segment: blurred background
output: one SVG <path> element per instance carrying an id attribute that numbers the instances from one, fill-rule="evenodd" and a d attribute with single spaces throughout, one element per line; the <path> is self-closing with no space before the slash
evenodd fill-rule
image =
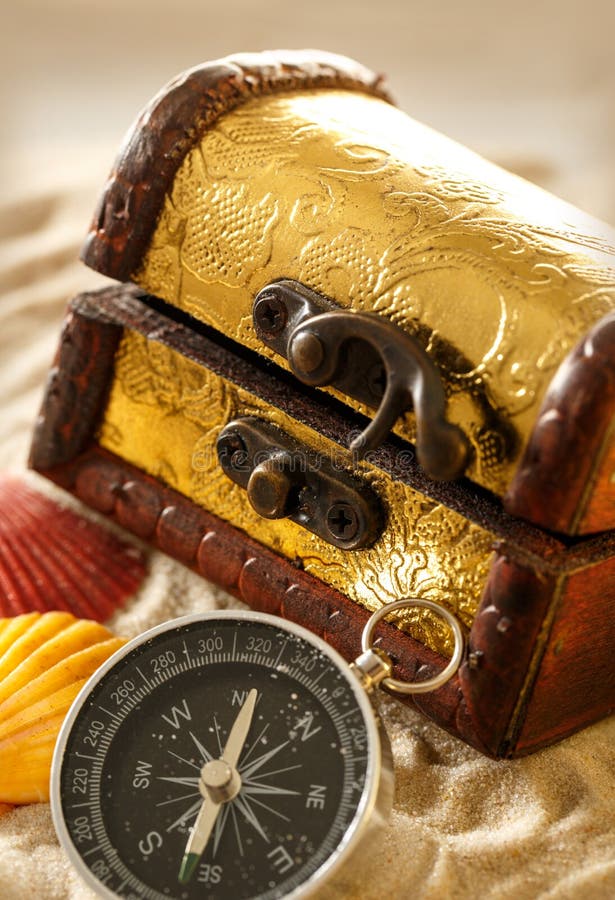
<path id="1" fill-rule="evenodd" d="M 85 0 L 0 0 L 3 10 L 0 42 L 1 170 L 5 196 L 54 177 L 59 184 L 84 174 L 103 178 L 122 135 L 141 106 L 174 74 L 199 62 L 238 51 L 285 47 L 316 47 L 347 54 L 388 75 L 396 99 L 408 113 L 553 190 L 599 217 L 615 220 L 615 2 L 611 0 L 510 0 L 506 3 L 477 0 L 451 0 L 417 3 L 410 0 L 316 0 L 301 4 L 267 0 L 171 0 L 107 0 L 103 3 Z"/>

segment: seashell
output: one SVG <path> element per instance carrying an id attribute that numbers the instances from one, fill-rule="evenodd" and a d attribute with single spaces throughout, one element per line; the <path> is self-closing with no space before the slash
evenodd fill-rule
<path id="1" fill-rule="evenodd" d="M 20 478 L 5 474 L 0 477 L 0 616 L 13 616 L 32 611 L 65 610 L 79 617 L 104 621 L 135 592 L 145 574 L 144 555 L 139 549 L 123 541 L 102 526 L 78 514 L 47 496 L 33 489 Z"/>
<path id="2" fill-rule="evenodd" d="M 49 796 L 49 779 L 52 754 L 60 727 L 74 698 L 92 673 L 113 653 L 125 643 L 125 639 L 114 636 L 106 627 L 94 621 L 79 619 L 66 612 L 32 613 L 0 620 L 0 803 L 20 804 L 47 800 Z"/>

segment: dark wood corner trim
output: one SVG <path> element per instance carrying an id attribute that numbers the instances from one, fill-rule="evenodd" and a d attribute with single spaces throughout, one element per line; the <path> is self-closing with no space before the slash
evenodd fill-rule
<path id="1" fill-rule="evenodd" d="M 610 313 L 599 321 L 564 360 L 550 386 L 519 468 L 504 500 L 505 509 L 509 513 L 556 532 L 570 534 L 575 533 L 579 516 L 587 499 L 586 492 L 615 414 L 615 313 Z"/>
<path id="2" fill-rule="evenodd" d="M 499 758 L 515 755 L 516 722 L 520 706 L 520 697 L 523 692 L 542 628 L 553 597 L 556 577 L 537 578 L 534 568 L 525 567 L 507 556 L 497 554 L 489 574 L 481 602 L 469 636 L 467 661 L 460 671 L 460 680 L 469 713 L 478 736 L 489 749 L 490 754 Z"/>
<path id="3" fill-rule="evenodd" d="M 361 91 L 392 102 L 382 78 L 360 64 L 345 57 L 318 51 L 275 51 L 228 57 L 193 68 L 175 77 L 145 108 L 128 133 L 98 205 L 81 257 L 88 266 L 112 278 L 127 282 L 138 268 L 154 229 L 166 194 L 181 163 L 189 151 L 222 115 L 256 97 L 311 88 L 334 88 Z"/>
<path id="4" fill-rule="evenodd" d="M 108 319 L 102 314 L 96 319 L 85 318 L 73 309 L 74 300 L 64 321 L 57 352 L 48 376 L 41 409 L 35 425 L 29 460 L 29 467 L 40 470 L 69 461 L 85 448 L 92 438 L 105 406 L 112 376 L 115 353 L 123 330 L 120 325 Z"/>

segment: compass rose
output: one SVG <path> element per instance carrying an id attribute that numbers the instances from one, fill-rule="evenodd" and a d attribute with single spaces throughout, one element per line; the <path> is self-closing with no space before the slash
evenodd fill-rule
<path id="1" fill-rule="evenodd" d="M 280 766 L 276 758 L 292 741 L 288 739 L 258 754 L 258 750 L 266 746 L 269 723 L 266 723 L 251 743 L 241 742 L 236 769 L 239 787 L 236 793 L 225 802 L 221 802 L 219 810 L 211 827 L 212 855 L 215 859 L 220 842 L 230 820 L 235 838 L 239 855 L 243 857 L 245 835 L 241 835 L 245 826 L 257 833 L 264 842 L 269 843 L 266 822 L 268 814 L 290 823 L 290 819 L 272 805 L 276 797 L 296 795 L 300 792 L 271 783 L 270 779 L 290 771 L 302 768 L 301 764 Z M 170 748 L 166 752 L 185 766 L 194 770 L 194 774 L 171 776 L 158 776 L 158 780 L 191 790 L 156 805 L 160 807 L 185 802 L 189 804 L 183 811 L 167 828 L 168 832 L 188 826 L 193 827 L 204 806 L 203 773 L 207 771 L 213 774 L 213 767 L 220 764 L 228 756 L 233 728 L 225 749 L 222 745 L 219 724 L 214 714 L 212 731 L 216 734 L 217 754 L 212 753 L 192 730 L 189 734 L 197 753 L 199 762 L 181 756 Z M 236 723 L 248 705 L 248 699 L 237 717 Z"/>

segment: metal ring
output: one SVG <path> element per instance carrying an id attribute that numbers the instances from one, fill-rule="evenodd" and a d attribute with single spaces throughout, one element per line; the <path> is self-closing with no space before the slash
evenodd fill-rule
<path id="1" fill-rule="evenodd" d="M 435 690 L 445 684 L 456 672 L 461 662 L 464 649 L 464 635 L 460 624 L 456 617 L 447 609 L 433 601 L 417 598 L 408 598 L 389 603 L 378 610 L 370 617 L 363 631 L 361 642 L 363 653 L 372 650 L 372 640 L 375 627 L 380 620 L 396 610 L 414 608 L 418 607 L 428 609 L 442 617 L 452 630 L 455 642 L 452 658 L 445 668 L 436 676 L 421 682 L 405 682 L 389 677 L 383 679 L 382 684 L 390 690 L 403 694 L 424 693 Z"/>

